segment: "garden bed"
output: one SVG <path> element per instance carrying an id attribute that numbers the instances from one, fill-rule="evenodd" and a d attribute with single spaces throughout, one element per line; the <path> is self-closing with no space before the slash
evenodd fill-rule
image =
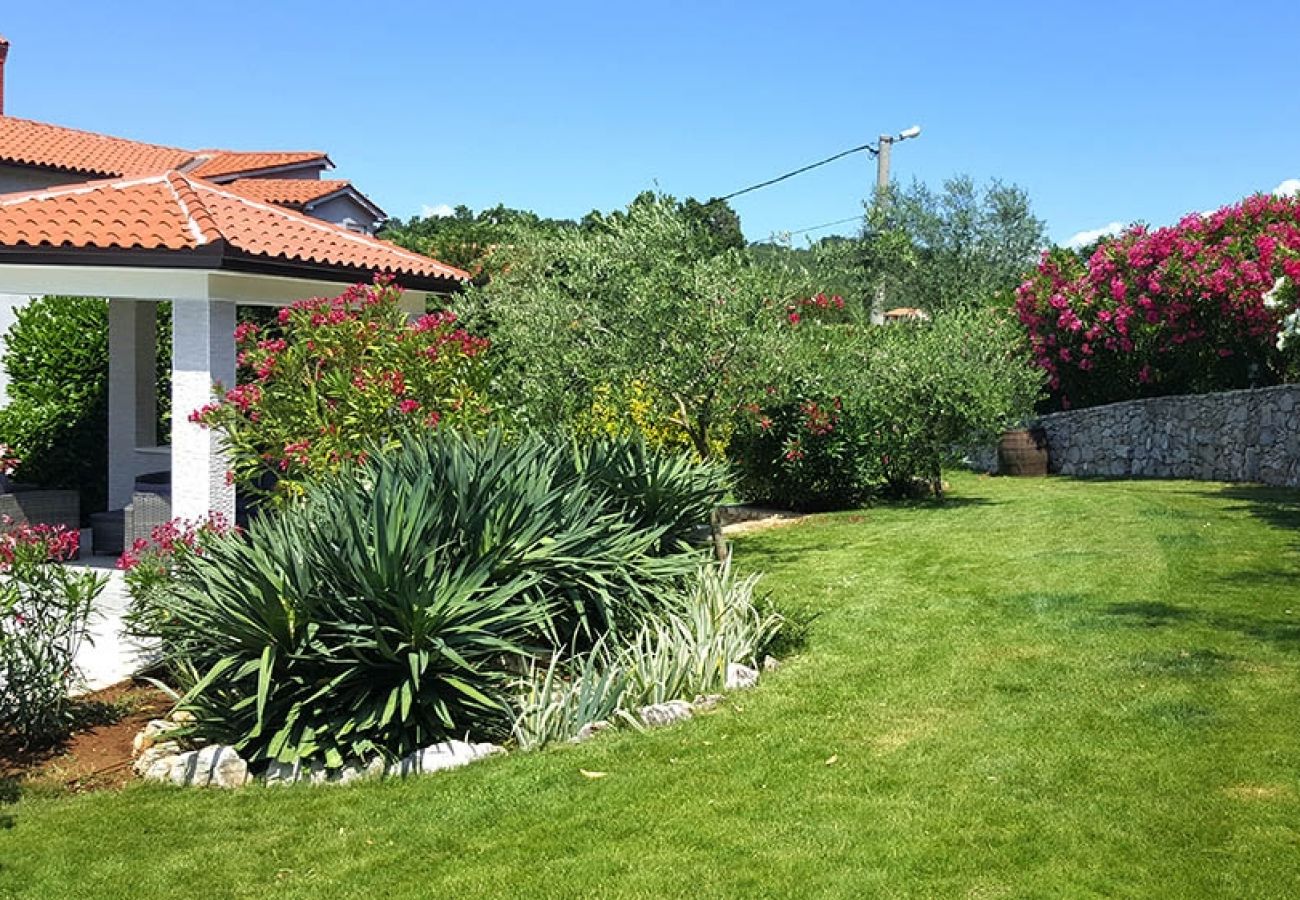
<path id="1" fill-rule="evenodd" d="M 131 769 L 133 739 L 147 721 L 160 717 L 171 707 L 171 700 L 161 690 L 139 683 L 126 681 L 79 698 L 80 712 L 86 722 L 65 741 L 51 748 L 26 750 L 0 744 L 0 781 L 17 785 L 20 790 L 36 789 L 42 792 L 78 792 L 118 788 L 135 779 Z"/>

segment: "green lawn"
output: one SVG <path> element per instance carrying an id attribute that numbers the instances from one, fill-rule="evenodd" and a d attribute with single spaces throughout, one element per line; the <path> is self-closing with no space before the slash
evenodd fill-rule
<path id="1" fill-rule="evenodd" d="M 768 571 L 767 587 L 784 603 L 820 611 L 803 653 L 717 713 L 661 732 L 612 735 L 582 746 L 503 758 L 424 780 L 346 788 L 184 792 L 138 787 L 118 794 L 22 799 L 0 810 L 0 896 L 78 897 L 781 896 L 1044 896 L 1300 897 L 1300 493 L 1211 484 L 955 478 L 950 502 L 834 515 L 743 539 L 738 552 L 743 566 Z"/>

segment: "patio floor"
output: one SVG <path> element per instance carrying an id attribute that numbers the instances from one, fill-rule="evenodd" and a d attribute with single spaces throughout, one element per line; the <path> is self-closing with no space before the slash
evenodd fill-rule
<path id="1" fill-rule="evenodd" d="M 76 656 L 76 663 L 85 676 L 85 692 L 95 691 L 130 678 L 140 667 L 143 657 L 141 649 L 122 634 L 122 617 L 127 607 L 128 597 L 123 573 L 116 569 L 117 556 L 85 556 L 75 566 L 79 568 L 93 569 L 108 576 L 109 581 L 99 598 L 90 624 L 89 640 L 82 645 Z"/>

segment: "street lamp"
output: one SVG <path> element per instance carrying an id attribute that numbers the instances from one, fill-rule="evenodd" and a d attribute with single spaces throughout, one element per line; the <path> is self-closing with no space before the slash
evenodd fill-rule
<path id="1" fill-rule="evenodd" d="M 888 204 L 890 173 L 890 154 L 893 143 L 918 137 L 921 133 L 921 127 L 916 124 L 895 135 L 880 134 L 875 152 L 877 164 L 875 204 L 877 213 L 882 212 Z M 870 323 L 879 325 L 884 323 L 884 309 L 885 301 L 883 280 L 876 288 L 870 314 Z"/>
<path id="2" fill-rule="evenodd" d="M 915 125 L 895 135 L 880 134 L 875 154 L 877 162 L 876 203 L 883 206 L 887 201 L 887 193 L 889 185 L 890 151 L 894 143 L 918 137 L 921 133 L 920 125 Z"/>

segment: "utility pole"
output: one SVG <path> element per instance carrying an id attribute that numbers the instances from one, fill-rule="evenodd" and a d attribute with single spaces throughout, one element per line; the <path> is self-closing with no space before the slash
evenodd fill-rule
<path id="1" fill-rule="evenodd" d="M 914 138 L 920 135 L 922 129 L 918 126 L 913 126 L 896 135 L 880 134 L 875 152 L 877 164 L 874 203 L 874 211 L 878 222 L 883 222 L 883 215 L 888 206 L 890 190 L 890 169 L 891 149 L 894 142 Z M 877 283 L 873 297 L 870 313 L 870 322 L 874 325 L 884 325 L 885 301 L 885 288 L 883 279 Z"/>
<path id="2" fill-rule="evenodd" d="M 891 135 L 881 134 L 878 140 L 876 156 L 876 186 L 873 200 L 875 217 L 878 223 L 883 223 L 884 213 L 888 205 L 890 160 L 892 144 L 895 138 Z M 872 301 L 869 320 L 872 325 L 883 325 L 885 321 L 885 287 L 883 277 L 877 280 Z"/>

